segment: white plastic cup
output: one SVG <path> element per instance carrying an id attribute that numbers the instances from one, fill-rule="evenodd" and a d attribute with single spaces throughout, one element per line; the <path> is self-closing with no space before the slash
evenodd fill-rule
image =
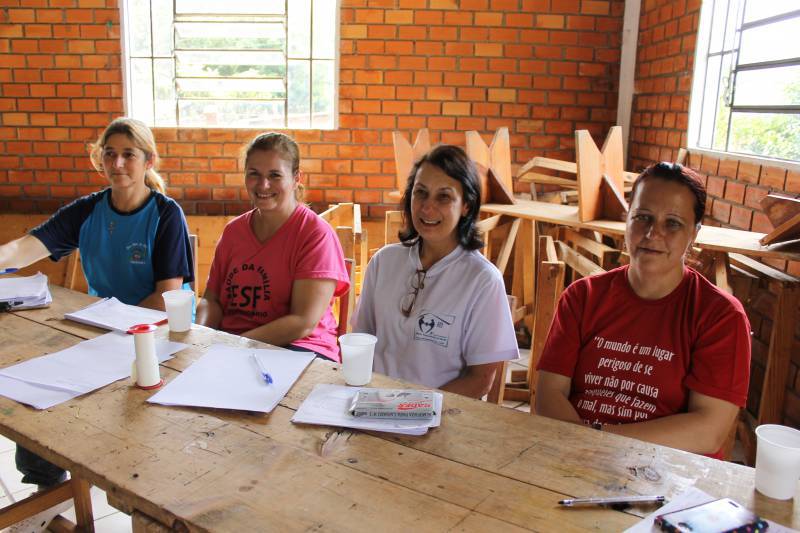
<path id="1" fill-rule="evenodd" d="M 364 333 L 349 333 L 339 337 L 339 341 L 342 359 L 342 369 L 346 384 L 352 386 L 363 386 L 368 384 L 371 380 L 372 374 L 374 350 L 377 339 L 375 336 Z"/>
<path id="2" fill-rule="evenodd" d="M 797 483 L 800 476 L 800 430 L 780 425 L 768 424 L 758 426 L 755 431 L 757 438 L 757 448 L 755 486 L 757 490 L 766 496 L 780 500 L 787 500 L 794 497 L 797 489 Z"/>
<path id="3" fill-rule="evenodd" d="M 192 306 L 194 296 L 194 292 L 189 290 L 180 289 L 167 291 L 162 294 L 165 304 L 170 331 L 177 332 L 183 332 L 187 331 L 191 328 Z"/>

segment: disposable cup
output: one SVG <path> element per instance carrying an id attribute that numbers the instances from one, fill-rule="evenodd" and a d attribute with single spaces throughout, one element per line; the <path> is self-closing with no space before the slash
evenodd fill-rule
<path id="1" fill-rule="evenodd" d="M 363 333 L 350 333 L 339 337 L 342 359 L 342 369 L 345 379 L 346 384 L 352 386 L 363 386 L 368 384 L 371 380 L 372 374 L 374 350 L 377 339 L 375 336 Z"/>
<path id="2" fill-rule="evenodd" d="M 167 291 L 162 294 L 165 304 L 170 331 L 177 332 L 183 332 L 188 331 L 191 327 L 192 307 L 194 292 L 190 290 L 179 289 Z"/>
<path id="3" fill-rule="evenodd" d="M 771 498 L 782 500 L 787 500 L 794 497 L 797 489 L 797 482 L 800 477 L 800 430 L 784 426 L 771 424 L 756 427 L 757 446 L 755 485 L 757 491 Z"/>

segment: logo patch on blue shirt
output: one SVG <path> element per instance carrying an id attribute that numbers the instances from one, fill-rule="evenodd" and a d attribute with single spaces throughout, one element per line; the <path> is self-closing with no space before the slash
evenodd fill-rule
<path id="1" fill-rule="evenodd" d="M 127 244 L 126 249 L 128 253 L 129 261 L 132 264 L 146 264 L 148 259 L 148 249 L 146 244 L 142 243 L 132 243 L 128 245 Z"/>
<path id="2" fill-rule="evenodd" d="M 449 340 L 449 330 L 455 319 L 456 316 L 423 311 L 416 319 L 414 339 L 432 342 L 443 347 L 447 347 Z"/>

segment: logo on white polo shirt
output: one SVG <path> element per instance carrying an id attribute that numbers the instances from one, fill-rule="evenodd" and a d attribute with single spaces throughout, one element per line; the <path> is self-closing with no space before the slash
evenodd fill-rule
<path id="1" fill-rule="evenodd" d="M 415 328 L 415 340 L 422 340 L 431 342 L 444 347 L 448 347 L 450 327 L 454 322 L 456 316 L 424 311 L 417 317 Z"/>

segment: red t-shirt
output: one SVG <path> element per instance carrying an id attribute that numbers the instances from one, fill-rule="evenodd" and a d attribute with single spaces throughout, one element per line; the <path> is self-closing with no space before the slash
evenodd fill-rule
<path id="1" fill-rule="evenodd" d="M 259 242 L 252 229 L 251 220 L 255 211 L 249 211 L 228 223 L 217 245 L 209 276 L 207 287 L 218 295 L 223 312 L 220 330 L 239 334 L 287 315 L 290 310 L 293 281 L 297 279 L 331 279 L 337 281 L 334 297 L 342 294 L 350 287 L 340 243 L 330 226 L 304 205 L 299 205 L 288 220 L 264 243 Z M 315 352 L 339 362 L 336 334 L 337 326 L 329 305 L 320 321 L 310 335 L 290 343 Z"/>
<path id="2" fill-rule="evenodd" d="M 736 298 L 720 290 L 692 269 L 686 267 L 681 283 L 672 293 L 658 300 L 645 300 L 636 295 L 628 284 L 627 266 L 576 281 L 561 296 L 537 369 L 572 377 L 570 401 L 584 421 L 616 424 L 644 421 L 687 411 L 689 390 L 727 401 L 741 407 L 745 406 L 749 384 L 750 354 L 749 322 L 741 304 Z"/>

